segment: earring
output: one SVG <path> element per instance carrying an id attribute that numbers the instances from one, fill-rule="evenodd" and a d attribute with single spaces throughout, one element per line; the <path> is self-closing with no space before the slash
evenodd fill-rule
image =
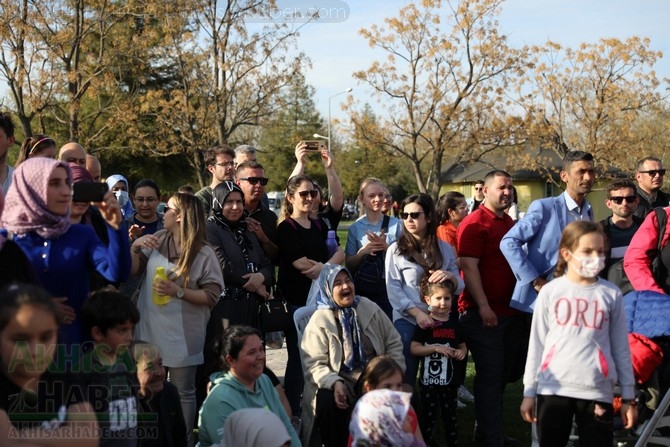
<path id="1" fill-rule="evenodd" d="M 427 309 L 430 313 L 433 309 L 434 308 L 430 305 L 428 305 Z"/>

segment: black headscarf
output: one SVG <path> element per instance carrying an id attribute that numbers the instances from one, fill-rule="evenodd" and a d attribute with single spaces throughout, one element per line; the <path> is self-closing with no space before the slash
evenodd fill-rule
<path id="1" fill-rule="evenodd" d="M 250 242 L 247 236 L 247 226 L 243 215 L 238 221 L 234 222 L 230 221 L 223 216 L 223 207 L 228 196 L 233 192 L 239 192 L 244 202 L 244 194 L 237 184 L 231 181 L 224 181 L 215 187 L 213 191 L 212 216 L 207 219 L 213 221 L 223 230 L 232 232 L 238 245 L 242 250 L 245 258 L 248 262 L 248 249 L 250 246 Z"/>

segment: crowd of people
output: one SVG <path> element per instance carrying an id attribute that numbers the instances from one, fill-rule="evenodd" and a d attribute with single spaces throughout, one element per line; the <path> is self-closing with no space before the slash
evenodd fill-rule
<path id="1" fill-rule="evenodd" d="M 304 170 L 313 152 L 301 141 L 295 148 L 296 166 L 287 183 L 280 216 L 269 210 L 264 188 L 269 180 L 253 146 L 215 146 L 203 154 L 212 183 L 198 191 L 185 186 L 161 204 L 161 187 L 148 178 L 131 185 L 122 174 L 104 175 L 99 161 L 75 142 L 61 146 L 44 134 L 24 139 L 16 166 L 7 165 L 7 150 L 14 142 L 13 122 L 7 114 L 0 115 L 0 288 L 0 445 L 37 444 L 49 437 L 49 445 L 159 446 L 383 446 L 458 445 L 458 405 L 469 355 L 474 363 L 475 440 L 479 445 L 500 447 L 514 441 L 504 432 L 501 407 L 506 385 L 523 378 L 520 417 L 533 424 L 539 446 L 566 445 L 575 419 L 582 445 L 612 445 L 614 386 L 619 386 L 622 424 L 628 429 L 636 423 L 635 386 L 622 291 L 645 290 L 666 294 L 670 265 L 669 232 L 655 207 L 669 207 L 669 196 L 660 190 L 665 171 L 660 160 L 649 156 L 637 163 L 636 182 L 618 178 L 608 185 L 606 204 L 613 214 L 597 224 L 587 197 L 595 179 L 595 161 L 589 152 L 567 151 L 560 174 L 566 190 L 562 195 L 533 201 L 521 218 L 513 178 L 497 168 L 475 183 L 473 198 L 447 191 L 437 202 L 422 192 L 394 201 L 381 179 L 364 178 L 357 197 L 361 216 L 349 227 L 346 247 L 329 249 L 326 241 L 340 223 L 345 202 L 331 152 L 318 150 L 328 184 L 322 186 Z M 259 311 L 270 299 L 281 303 L 290 323 L 282 327 L 288 355 L 283 384 L 266 363 L 267 322 Z M 73 202 L 72 184 L 104 181 L 109 189 L 92 202 Z M 308 311 L 305 325 L 293 325 L 292 314 Z M 654 262 L 666 268 L 661 278 Z"/>

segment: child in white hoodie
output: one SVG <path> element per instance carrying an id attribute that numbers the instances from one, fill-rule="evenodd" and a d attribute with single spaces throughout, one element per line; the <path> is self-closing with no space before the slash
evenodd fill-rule
<path id="1" fill-rule="evenodd" d="M 539 293 L 533 316 L 529 348 L 524 378 L 524 397 L 520 410 L 524 421 L 537 423 L 538 437 L 541 446 L 566 446 L 574 418 L 578 424 L 579 445 L 607 446 L 613 444 L 613 390 L 615 384 L 620 383 L 622 399 L 621 414 L 625 428 L 632 428 L 638 416 L 634 399 L 634 379 L 628 342 L 626 320 L 621 292 L 617 287 L 597 276 L 604 266 L 604 236 L 598 224 L 588 221 L 576 221 L 568 225 L 563 232 L 559 248 L 559 257 L 554 280 L 542 287 Z"/>

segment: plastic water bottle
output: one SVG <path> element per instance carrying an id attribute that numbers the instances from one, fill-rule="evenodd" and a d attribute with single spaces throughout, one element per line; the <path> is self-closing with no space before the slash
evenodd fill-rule
<path id="1" fill-rule="evenodd" d="M 153 289 L 152 295 L 152 299 L 154 304 L 160 306 L 166 305 L 170 300 L 170 295 L 160 295 Z M 167 281 L 168 279 L 166 272 L 164 267 L 160 266 L 156 268 L 156 272 L 154 278 L 154 282 L 159 279 Z"/>
<path id="2" fill-rule="evenodd" d="M 336 232 L 333 230 L 329 230 L 327 235 L 326 244 L 328 252 L 328 257 L 329 259 L 336 253 L 339 248 L 339 245 L 336 238 Z"/>

